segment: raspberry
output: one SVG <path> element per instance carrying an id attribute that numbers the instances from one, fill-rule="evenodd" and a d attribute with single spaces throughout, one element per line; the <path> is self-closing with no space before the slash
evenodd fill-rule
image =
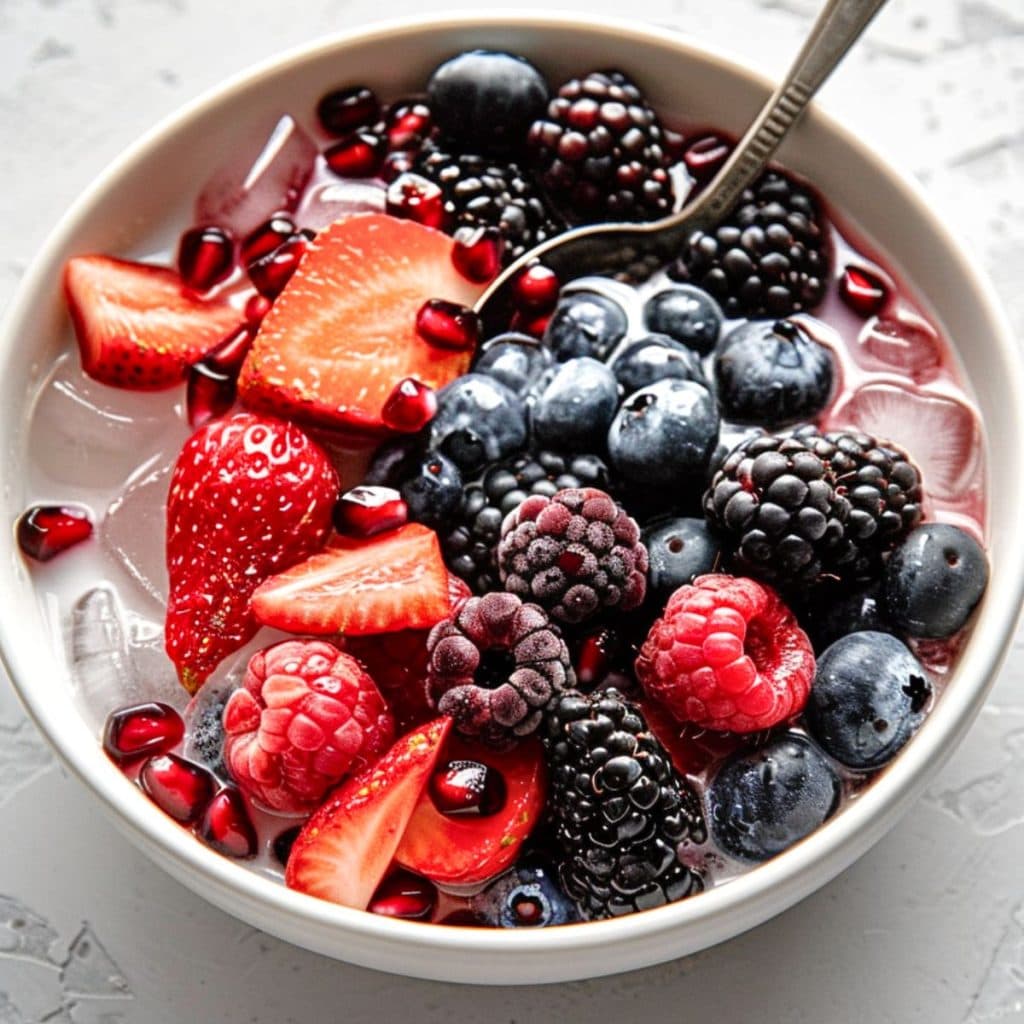
<path id="1" fill-rule="evenodd" d="M 452 716 L 457 731 L 498 748 L 509 747 L 519 738 L 533 733 L 541 723 L 543 711 L 553 696 L 574 684 L 569 652 L 559 632 L 539 606 L 524 603 L 513 594 L 496 592 L 466 600 L 451 617 L 435 626 L 428 639 L 428 693 L 440 713 Z"/>
<path id="2" fill-rule="evenodd" d="M 323 640 L 287 640 L 256 653 L 249 662 L 242 687 L 233 693 L 224 710 L 225 758 L 232 777 L 255 802 L 276 812 L 307 813 L 315 809 L 330 788 L 351 772 L 378 758 L 393 740 L 393 720 L 375 684 L 355 659 Z"/>
<path id="3" fill-rule="evenodd" d="M 678 589 L 669 600 L 663 616 L 652 627 L 636 661 L 637 676 L 650 698 L 663 704 L 678 720 L 718 731 L 747 733 L 769 728 L 798 714 L 806 703 L 816 666 L 810 642 L 774 589 L 750 579 L 712 573 Z"/>
<path id="4" fill-rule="evenodd" d="M 506 591 L 536 601 L 558 621 L 575 624 L 592 618 L 604 609 L 629 611 L 640 606 L 645 596 L 648 556 L 635 521 L 605 492 L 595 488 L 566 488 L 549 497 L 538 495 L 529 497 L 504 521 L 497 562 Z"/>

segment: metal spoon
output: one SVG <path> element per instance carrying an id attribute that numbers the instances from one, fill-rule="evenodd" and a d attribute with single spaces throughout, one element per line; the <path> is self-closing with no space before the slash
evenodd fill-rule
<path id="1" fill-rule="evenodd" d="M 735 207 L 743 191 L 757 178 L 810 101 L 880 9 L 886 0 L 828 0 L 791 68 L 721 169 L 699 196 L 676 214 L 646 223 L 605 223 L 588 225 L 562 233 L 534 247 L 506 268 L 480 297 L 474 307 L 487 330 L 508 323 L 508 287 L 522 269 L 538 259 L 564 279 L 602 273 L 614 273 L 626 266 L 655 259 L 663 265 L 679 254 L 692 233 L 714 227 Z"/>

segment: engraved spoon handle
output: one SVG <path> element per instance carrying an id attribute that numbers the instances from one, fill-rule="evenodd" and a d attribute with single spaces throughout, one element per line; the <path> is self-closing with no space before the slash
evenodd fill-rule
<path id="1" fill-rule="evenodd" d="M 722 220 L 737 203 L 741 194 L 760 174 L 793 124 L 798 118 L 814 95 L 859 37 L 886 0 L 828 0 L 788 73 L 706 190 L 693 202 L 671 218 L 666 218 L 662 223 L 667 231 L 686 229 L 686 233 L 714 226 Z"/>

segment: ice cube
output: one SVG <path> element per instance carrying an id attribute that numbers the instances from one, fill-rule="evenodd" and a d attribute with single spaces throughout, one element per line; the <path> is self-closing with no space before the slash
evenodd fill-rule
<path id="1" fill-rule="evenodd" d="M 31 420 L 30 447 L 34 463 L 55 482 L 86 487 L 112 486 L 124 480 L 139 461 L 140 455 L 154 448 L 163 429 L 177 420 L 174 404 L 180 400 L 179 392 L 136 392 L 108 387 L 90 379 L 81 370 L 77 354 L 68 352 L 58 360 L 36 401 Z"/>
<path id="2" fill-rule="evenodd" d="M 294 218 L 299 227 L 319 231 L 338 220 L 359 213 L 384 213 L 386 205 L 386 188 L 382 182 L 359 180 L 325 181 L 310 187 L 305 194 Z"/>
<path id="3" fill-rule="evenodd" d="M 125 615 L 114 588 L 104 584 L 91 589 L 81 596 L 72 608 L 70 630 L 70 657 L 73 685 L 79 707 L 86 720 L 97 732 L 101 731 L 110 713 L 120 708 L 150 700 L 159 700 L 179 708 L 185 707 L 186 693 L 174 680 L 173 668 L 165 657 L 166 668 L 158 674 L 140 670 L 137 654 L 139 643 L 132 644 L 133 634 L 138 628 L 135 617 Z M 150 642 L 160 629 L 145 631 Z"/>
<path id="4" fill-rule="evenodd" d="M 236 144 L 234 156 L 218 169 L 201 190 L 195 205 L 195 219 L 198 224 L 213 224 L 228 230 L 241 240 L 275 213 L 294 211 L 312 172 L 318 151 L 313 141 L 291 116 L 283 115 L 268 136 L 260 132 Z"/>
<path id="5" fill-rule="evenodd" d="M 115 998 L 132 998 L 128 982 L 121 971 L 86 922 L 73 940 L 61 972 L 62 989 L 66 996 L 110 999 Z"/>
<path id="6" fill-rule="evenodd" d="M 955 398 L 920 390 L 914 387 L 883 383 L 870 383 L 858 389 L 829 413 L 826 428 L 832 430 L 856 428 L 896 443 L 904 448 L 921 470 L 926 492 L 936 499 L 952 502 L 971 503 L 971 488 L 977 488 L 982 453 L 979 417 L 969 406 Z"/>
<path id="7" fill-rule="evenodd" d="M 143 591 L 162 608 L 166 606 L 168 587 L 164 542 L 167 495 L 174 461 L 167 452 L 161 452 L 142 464 L 130 478 L 123 492 L 109 505 L 100 527 L 101 541 L 117 562 Z"/>
<path id="8" fill-rule="evenodd" d="M 900 310 L 892 316 L 871 319 L 865 326 L 858 341 L 874 358 L 887 365 L 906 372 L 913 380 L 922 383 L 935 377 L 941 365 L 940 343 L 937 333 L 931 325 L 921 317 L 906 310 Z"/>

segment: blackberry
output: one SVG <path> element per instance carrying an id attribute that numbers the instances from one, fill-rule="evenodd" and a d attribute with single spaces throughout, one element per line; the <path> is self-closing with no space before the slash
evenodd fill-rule
<path id="1" fill-rule="evenodd" d="M 695 231 L 669 273 L 673 278 L 700 286 L 718 300 L 728 317 L 779 317 L 815 307 L 825 295 L 829 273 L 825 225 L 812 194 L 784 175 L 770 170 L 743 193 L 734 212 L 713 231 Z"/>
<path id="2" fill-rule="evenodd" d="M 442 549 L 449 569 L 467 582 L 476 594 L 502 589 L 497 564 L 497 550 L 503 519 L 531 495 L 551 496 L 565 488 L 592 487 L 607 489 L 610 477 L 605 463 L 595 455 L 586 454 L 571 456 L 545 450 L 517 455 L 490 465 L 480 479 L 464 486 L 461 506 L 455 517 L 457 525 L 442 537 Z"/>
<path id="3" fill-rule="evenodd" d="M 855 561 L 843 571 L 845 576 L 863 580 L 877 577 L 882 557 L 921 522 L 923 493 L 921 475 L 905 450 L 889 442 L 860 432 L 829 432 L 821 435 L 812 426 L 798 429 L 794 435 L 806 444 L 828 465 L 836 490 L 851 504 L 844 533 L 856 550 Z"/>
<path id="4" fill-rule="evenodd" d="M 514 163 L 505 163 L 471 154 L 451 154 L 428 144 L 416 160 L 414 172 L 438 185 L 443 192 L 445 211 L 452 231 L 459 227 L 497 227 L 504 240 L 502 259 L 507 266 L 529 249 L 562 231 L 563 227 L 550 211 L 532 177 Z"/>
<path id="5" fill-rule="evenodd" d="M 538 602 L 559 622 L 573 624 L 590 620 L 605 609 L 626 612 L 639 607 L 645 597 L 648 556 L 635 521 L 604 491 L 594 488 L 572 488 L 559 491 L 551 498 L 539 495 L 527 498 L 504 522 L 497 557 L 502 583 L 507 591 Z"/>
<path id="6" fill-rule="evenodd" d="M 635 84 L 619 71 L 594 72 L 564 84 L 548 105 L 547 116 L 534 122 L 527 137 L 543 184 L 553 202 L 581 221 L 646 221 L 667 215 L 675 205 L 669 168 L 673 158 L 667 153 L 665 134 L 657 116 Z"/>
<path id="7" fill-rule="evenodd" d="M 544 710 L 555 695 L 575 684 L 569 653 L 560 633 L 543 610 L 508 593 L 493 593 L 465 600 L 452 616 L 433 627 L 427 641 L 427 695 L 439 713 L 452 716 L 454 728 L 464 736 L 475 738 L 497 748 L 509 747 L 519 738 L 533 734 L 541 723 Z"/>
<path id="8" fill-rule="evenodd" d="M 545 716 L 544 740 L 549 764 L 549 810 L 561 854 L 560 877 L 565 892 L 576 901 L 586 919 L 610 918 L 683 899 L 703 889 L 702 879 L 678 859 L 677 846 L 684 841 L 700 844 L 708 838 L 699 799 L 688 783 L 673 770 L 668 755 L 653 736 L 638 709 L 613 688 L 585 697 L 574 691 L 561 694 L 550 705 Z"/>
<path id="9" fill-rule="evenodd" d="M 813 441 L 796 436 L 756 435 L 740 443 L 725 459 L 704 495 L 704 512 L 711 526 L 733 545 L 733 559 L 738 567 L 759 578 L 778 585 L 815 582 L 827 571 L 844 566 L 852 557 L 844 529 L 850 513 L 850 501 L 836 489 L 828 463 L 813 450 Z"/>

